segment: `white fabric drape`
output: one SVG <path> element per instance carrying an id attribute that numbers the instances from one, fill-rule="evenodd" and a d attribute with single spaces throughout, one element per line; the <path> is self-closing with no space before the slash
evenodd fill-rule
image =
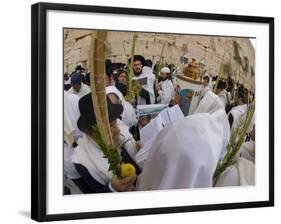
<path id="1" fill-rule="evenodd" d="M 78 108 L 79 97 L 78 96 L 64 91 L 64 139 L 70 148 L 72 145 L 72 143 L 82 136 L 82 134 L 78 128 L 77 125 L 77 121 L 80 116 L 79 106 Z"/>
<path id="2" fill-rule="evenodd" d="M 212 178 L 218 161 L 229 139 L 230 131 L 226 115 L 224 110 L 219 110 L 212 114 L 204 113 L 187 116 L 183 119 L 174 122 L 166 126 L 157 136 L 153 144 L 142 173 L 137 184 L 138 190 L 176 189 L 181 188 L 212 187 Z"/>
<path id="3" fill-rule="evenodd" d="M 228 98 L 227 94 L 228 94 L 226 90 L 224 89 L 218 94 L 218 98 L 219 97 L 221 101 L 225 108 L 226 106 L 227 104 L 228 106 L 229 101 L 228 103 Z"/>
<path id="4" fill-rule="evenodd" d="M 106 94 L 108 94 L 112 93 L 116 94 L 120 101 L 123 107 L 123 113 L 121 114 L 122 120 L 128 127 L 131 127 L 137 124 L 138 121 L 136 117 L 136 113 L 135 110 L 131 104 L 125 100 L 125 99 L 121 92 L 114 86 L 107 86 L 106 89 Z"/>
<path id="5" fill-rule="evenodd" d="M 113 173 L 108 171 L 109 166 L 108 161 L 104 156 L 104 155 L 100 148 L 93 139 L 92 139 L 85 134 L 83 134 L 83 137 L 78 141 L 78 145 L 75 149 L 72 160 L 73 163 L 77 163 L 83 165 L 95 179 L 104 185 L 108 184 L 112 177 Z M 124 147 L 133 160 L 135 158 L 136 150 L 136 146 L 135 141 L 132 136 L 129 132 L 128 128 L 121 120 L 117 119 L 117 124 L 120 130 L 120 138 L 121 142 L 127 141 Z"/>
<path id="6" fill-rule="evenodd" d="M 253 185 L 255 184 L 255 163 L 242 157 L 238 157 L 236 163 L 235 163 L 227 168 L 220 176 L 216 184 L 216 187 L 231 186 Z"/>
<path id="7" fill-rule="evenodd" d="M 81 87 L 79 91 L 80 92 L 76 92 L 73 88 L 72 86 L 68 91 L 68 93 L 71 93 L 76 95 L 80 97 L 78 98 L 80 98 L 86 95 L 91 92 L 90 87 L 87 85 L 83 83 L 81 83 Z"/>
<path id="8" fill-rule="evenodd" d="M 255 142 L 253 141 L 247 141 L 249 142 L 244 142 L 241 146 L 239 150 L 238 155 L 240 157 L 242 157 L 250 161 L 255 162 Z"/>
<path id="9" fill-rule="evenodd" d="M 194 114 L 201 113 L 212 113 L 220 109 L 224 109 L 224 106 L 218 96 L 211 91 L 207 91 L 202 99 L 199 103 L 195 111 L 194 110 Z"/>
<path id="10" fill-rule="evenodd" d="M 113 173 L 108 171 L 109 166 L 108 161 L 104 156 L 103 152 L 102 152 L 97 144 L 90 138 L 85 134 L 83 134 L 83 137 L 79 139 L 78 144 L 73 154 L 72 161 L 73 163 L 80 164 L 87 168 L 88 172 L 90 173 L 92 177 L 102 184 L 107 185 L 110 181 L 112 177 Z"/>

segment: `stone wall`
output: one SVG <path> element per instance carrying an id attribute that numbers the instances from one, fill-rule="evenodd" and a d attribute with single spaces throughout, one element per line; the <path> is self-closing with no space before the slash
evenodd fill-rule
<path id="1" fill-rule="evenodd" d="M 162 49 L 163 60 L 169 64 L 172 63 L 179 67 L 182 66 L 180 60 L 182 56 L 187 57 L 191 62 L 191 58 L 195 58 L 197 62 L 204 61 L 205 67 L 208 73 L 215 74 L 220 73 L 220 76 L 227 77 L 227 73 L 231 73 L 232 78 L 238 80 L 248 88 L 254 91 L 255 75 L 255 50 L 249 38 L 229 37 L 209 36 L 187 35 L 175 34 L 143 33 L 139 32 L 137 35 L 135 54 L 140 54 L 147 58 L 151 59 L 153 62 L 160 61 Z M 66 29 L 64 31 L 64 71 L 69 73 L 73 71 L 77 64 L 81 64 L 83 67 L 90 68 L 89 54 L 92 30 Z M 130 53 L 132 36 L 132 32 L 118 32 L 108 31 L 107 38 L 106 56 L 114 62 L 119 62 L 126 63 Z"/>

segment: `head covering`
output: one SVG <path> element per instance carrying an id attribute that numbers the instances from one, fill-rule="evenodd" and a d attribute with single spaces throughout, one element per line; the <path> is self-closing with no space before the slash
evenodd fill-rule
<path id="1" fill-rule="evenodd" d="M 80 73 L 73 73 L 71 76 L 71 85 L 77 84 L 81 84 L 81 80 L 82 78 Z"/>
<path id="2" fill-rule="evenodd" d="M 127 88 L 127 85 L 123 84 L 124 83 L 117 82 L 115 85 L 116 88 L 121 92 L 124 97 L 127 95 L 127 90 L 128 92 Z"/>
<path id="3" fill-rule="evenodd" d="M 207 91 L 201 101 L 200 101 L 198 106 L 194 112 L 194 114 L 201 113 L 212 113 L 220 109 L 224 109 L 224 106 L 219 97 L 211 91 Z"/>
<path id="4" fill-rule="evenodd" d="M 141 55 L 134 55 L 134 57 L 133 61 L 135 62 L 136 61 L 140 61 L 144 67 L 145 64 L 146 66 L 146 61 L 144 57 Z M 129 58 L 129 64 L 131 62 L 131 58 Z"/>
<path id="5" fill-rule="evenodd" d="M 91 93 L 89 93 L 81 98 L 79 101 L 79 108 L 81 116 L 79 118 L 77 122 L 77 125 L 79 129 L 83 132 L 89 132 L 93 131 L 92 126 L 96 124 L 96 117 L 94 112 L 92 98 Z M 109 117 L 109 121 L 112 122 L 115 120 L 122 114 L 123 110 L 123 106 L 119 104 L 112 104 L 109 98 L 107 98 L 107 106 Z"/>
<path id="6" fill-rule="evenodd" d="M 149 59 L 146 59 L 146 66 L 151 67 L 152 67 L 153 62 Z"/>
<path id="7" fill-rule="evenodd" d="M 81 65 L 77 65 L 75 69 L 75 71 L 80 70 L 85 70 Z"/>
<path id="8" fill-rule="evenodd" d="M 106 94 L 108 94 L 112 93 L 116 95 L 121 103 L 123 103 L 121 102 L 125 99 L 124 98 L 122 94 L 116 87 L 117 86 L 107 86 L 106 89 Z"/>
<path id="9" fill-rule="evenodd" d="M 170 69 L 168 67 L 164 67 L 159 71 L 162 73 L 170 73 Z"/>
<path id="10" fill-rule="evenodd" d="M 112 63 L 110 59 L 106 59 L 105 62 L 105 71 L 108 76 L 112 74 L 113 72 L 112 65 L 111 67 Z"/>
<path id="11" fill-rule="evenodd" d="M 138 190 L 176 189 L 185 188 L 212 187 L 212 178 L 222 151 L 225 147 L 228 141 L 230 132 L 226 115 L 223 110 L 219 110 L 212 114 L 207 113 L 192 115 L 180 120 L 174 122 L 166 126 L 158 135 L 154 141 L 146 162 L 145 166 L 138 183 Z"/>
<path id="12" fill-rule="evenodd" d="M 218 89 L 225 89 L 226 88 L 226 84 L 223 80 L 219 80 L 217 86 Z"/>

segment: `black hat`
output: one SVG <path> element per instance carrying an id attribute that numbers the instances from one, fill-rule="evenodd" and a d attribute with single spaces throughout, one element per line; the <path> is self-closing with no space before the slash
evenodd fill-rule
<path id="1" fill-rule="evenodd" d="M 144 67 L 145 64 L 146 66 L 146 61 L 144 57 L 141 55 L 134 55 L 134 57 L 133 61 L 135 62 L 136 61 L 140 61 Z M 131 58 L 129 58 L 129 64 L 131 62 Z"/>
<path id="2" fill-rule="evenodd" d="M 81 65 L 77 65 L 75 69 L 75 71 L 80 70 L 85 70 Z"/>
<path id="3" fill-rule="evenodd" d="M 153 62 L 149 59 L 146 59 L 146 65 L 150 67 L 152 67 Z"/>
<path id="4" fill-rule="evenodd" d="M 79 101 L 79 104 L 80 116 L 77 122 L 77 125 L 80 130 L 85 133 L 93 132 L 93 130 L 92 126 L 96 124 L 96 117 L 94 112 L 92 98 L 91 93 L 89 93 L 81 98 Z M 123 110 L 123 106 L 119 104 L 113 104 L 109 98 L 107 96 L 107 105 L 108 109 L 109 121 L 112 122 L 118 118 L 122 114 Z"/>
<path id="5" fill-rule="evenodd" d="M 128 92 L 127 88 L 127 85 L 124 84 L 119 82 L 116 82 L 115 85 L 116 88 L 121 92 L 124 97 L 127 96 L 127 90 Z"/>
<path id="6" fill-rule="evenodd" d="M 226 88 L 226 84 L 223 80 L 219 80 L 217 86 L 218 89 L 225 89 Z"/>

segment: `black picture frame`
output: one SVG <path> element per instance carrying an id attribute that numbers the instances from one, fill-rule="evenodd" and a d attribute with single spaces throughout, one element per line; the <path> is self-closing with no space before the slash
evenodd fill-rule
<path id="1" fill-rule="evenodd" d="M 202 13 L 175 11 L 169 11 L 145 9 L 111 7 L 65 4 L 43 3 L 32 4 L 32 14 L 31 19 L 32 31 L 31 57 L 32 61 L 31 70 L 32 75 L 31 92 L 32 99 L 31 118 L 32 135 L 31 173 L 32 177 L 31 188 L 31 218 L 38 221 L 70 220 L 79 219 L 107 217 L 125 216 L 155 214 L 214 210 L 248 208 L 274 206 L 274 18 L 233 15 Z M 143 209 L 121 210 L 94 212 L 59 214 L 54 214 L 50 215 L 46 213 L 46 146 L 47 142 L 46 133 L 47 124 L 46 85 L 46 14 L 48 10 L 60 10 L 72 12 L 85 12 L 89 13 L 94 12 L 117 14 L 145 16 L 198 19 L 224 21 L 237 22 L 249 22 L 265 24 L 269 24 L 269 75 L 269 154 L 269 200 L 265 201 L 204 205 L 188 206 L 166 207 Z"/>

